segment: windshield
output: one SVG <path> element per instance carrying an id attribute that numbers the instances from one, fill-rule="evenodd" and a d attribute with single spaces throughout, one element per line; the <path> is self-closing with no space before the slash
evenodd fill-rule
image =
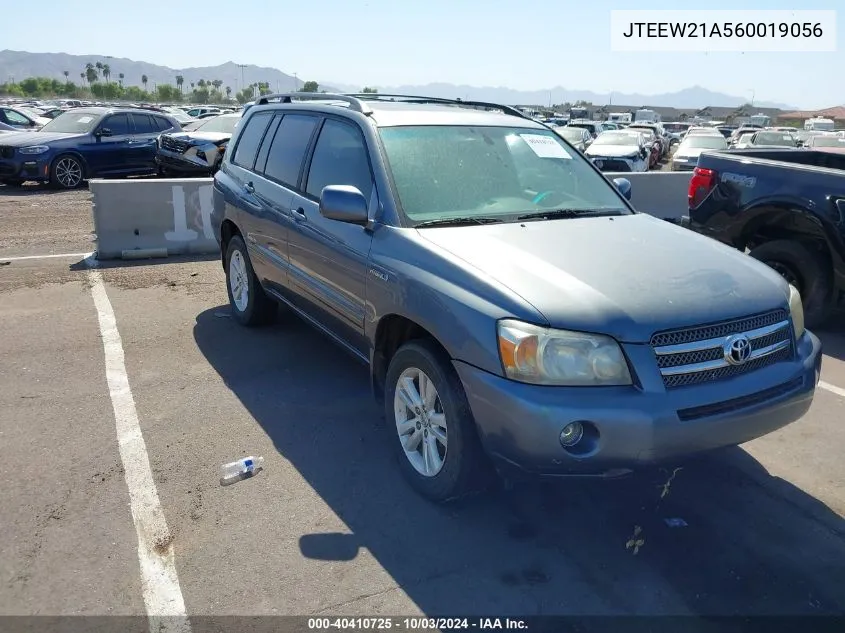
<path id="1" fill-rule="evenodd" d="M 675 133 L 686 131 L 690 128 L 690 124 L 676 123 L 665 123 L 664 128 L 668 131 Z"/>
<path id="2" fill-rule="evenodd" d="M 68 111 L 55 118 L 41 128 L 41 132 L 67 133 L 82 134 L 91 132 L 99 119 L 101 115 L 88 112 L 81 111 Z"/>
<path id="3" fill-rule="evenodd" d="M 814 147 L 840 147 L 845 148 L 845 138 L 832 136 L 816 136 L 810 139 L 810 144 Z"/>
<path id="4" fill-rule="evenodd" d="M 195 129 L 205 132 L 212 132 L 232 134 L 241 118 L 240 116 L 230 116 L 224 115 L 208 119 L 208 121 L 204 123 Z"/>
<path id="5" fill-rule="evenodd" d="M 790 146 L 795 146 L 796 142 L 792 135 L 784 133 L 757 133 L 754 138 L 753 143 L 755 145 Z"/>
<path id="6" fill-rule="evenodd" d="M 593 143 L 593 146 L 609 145 L 620 146 L 628 145 L 637 146 L 639 145 L 638 135 L 636 134 L 615 132 L 606 132 L 598 137 Z"/>
<path id="7" fill-rule="evenodd" d="M 571 143 L 577 143 L 583 140 L 583 128 L 568 128 L 564 127 L 562 128 L 557 128 L 555 131 L 561 136 Z"/>
<path id="8" fill-rule="evenodd" d="M 503 221 L 514 221 L 518 215 L 553 209 L 565 209 L 591 212 L 616 211 L 620 214 L 631 214 L 620 194 L 581 156 L 565 146 L 551 130 L 519 127 L 416 126 L 382 127 L 380 132 L 401 205 L 407 217 L 415 223 L 455 218 L 493 218 Z"/>
<path id="9" fill-rule="evenodd" d="M 720 135 L 712 134 L 706 135 L 702 134 L 686 138 L 679 147 L 679 151 L 685 149 L 727 149 L 727 144 L 726 139 Z"/>

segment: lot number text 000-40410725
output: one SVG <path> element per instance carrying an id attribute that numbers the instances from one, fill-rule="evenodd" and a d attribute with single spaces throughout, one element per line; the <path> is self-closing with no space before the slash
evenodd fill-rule
<path id="1" fill-rule="evenodd" d="M 826 10 L 799 11 L 761 10 L 680 10 L 676 11 L 623 10 L 611 12 L 611 50 L 622 52 L 836 52 L 836 11 Z"/>

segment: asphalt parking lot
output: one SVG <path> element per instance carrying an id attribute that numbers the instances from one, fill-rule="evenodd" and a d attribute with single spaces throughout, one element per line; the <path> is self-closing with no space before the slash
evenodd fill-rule
<path id="1" fill-rule="evenodd" d="M 689 462 L 679 471 L 655 471 L 617 482 L 571 482 L 493 490 L 453 507 L 436 507 L 415 496 L 402 480 L 385 445 L 389 438 L 368 393 L 366 370 L 299 320 L 282 315 L 272 328 L 248 332 L 229 319 L 222 267 L 217 260 L 162 260 L 88 268 L 82 255 L 94 249 L 87 191 L 52 193 L 38 186 L 12 192 L 0 186 L 0 327 L 3 333 L 0 390 L 0 503 L 5 535 L 0 544 L 0 614 L 137 615 L 153 600 L 176 610 L 181 599 L 188 615 L 340 614 L 347 615 L 479 614 L 484 615 L 844 615 L 845 607 L 845 325 L 821 333 L 827 351 L 820 388 L 808 416 L 787 428 L 738 448 Z M 166 561 L 160 578 L 141 569 L 146 559 L 132 517 L 159 503 L 167 529 L 150 540 Z M 252 479 L 221 488 L 217 475 L 220 464 L 245 455 L 264 455 L 267 468 Z M 138 480 L 146 456 L 153 479 Z M 671 528 L 666 519 L 682 519 L 683 525 Z"/>

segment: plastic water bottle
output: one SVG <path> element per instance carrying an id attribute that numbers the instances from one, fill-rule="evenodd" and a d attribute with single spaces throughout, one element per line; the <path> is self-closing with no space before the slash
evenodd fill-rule
<path id="1" fill-rule="evenodd" d="M 251 477 L 263 467 L 264 463 L 264 458 L 260 456 L 258 457 L 250 456 L 222 465 L 221 468 L 221 484 L 226 485 Z"/>

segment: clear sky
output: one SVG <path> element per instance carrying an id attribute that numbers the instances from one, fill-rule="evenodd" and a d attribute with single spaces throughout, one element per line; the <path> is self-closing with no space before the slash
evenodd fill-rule
<path id="1" fill-rule="evenodd" d="M 750 98 L 753 89 L 757 101 L 775 101 L 812 109 L 845 103 L 845 86 L 841 74 L 845 59 L 840 43 L 837 53 L 615 53 L 610 51 L 610 10 L 615 9 L 839 9 L 837 30 L 841 33 L 845 6 L 842 0 L 818 0 L 808 7 L 795 0 L 710 0 L 703 6 L 685 6 L 677 1 L 636 3 L 600 0 L 484 0 L 206 0 L 190 3 L 177 0 L 111 0 L 107 3 L 75 0 L 43 0 L 31 17 L 25 15 L 0 22 L 0 49 L 109 55 L 173 67 L 212 66 L 228 61 L 275 67 L 287 73 L 326 83 L 386 86 L 437 82 L 540 90 L 557 86 L 601 92 L 668 93 L 698 84 L 713 90 Z"/>

